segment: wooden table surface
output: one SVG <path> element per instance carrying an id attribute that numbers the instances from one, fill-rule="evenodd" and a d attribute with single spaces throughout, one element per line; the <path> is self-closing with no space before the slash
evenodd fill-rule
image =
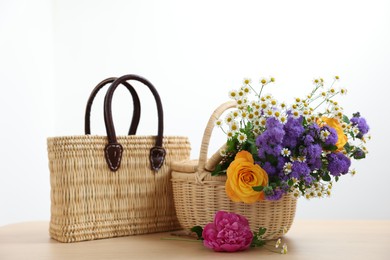
<path id="1" fill-rule="evenodd" d="M 112 259 L 235 259 L 297 259 L 301 260 L 310 259 L 325 259 L 329 260 L 340 259 L 350 260 L 363 259 L 375 260 L 390 259 L 390 221 L 312 221 L 296 220 L 288 234 L 284 238 L 288 246 L 288 255 L 283 255 L 271 252 L 264 248 L 250 249 L 246 251 L 233 253 L 217 253 L 206 248 L 198 241 L 193 242 L 169 240 L 163 239 L 171 237 L 169 233 L 160 233 L 116 238 L 66 244 L 57 242 L 48 236 L 48 222 L 33 222 L 13 224 L 0 227 L 0 260 L 19 259 L 38 260 L 55 259 L 87 260 Z"/>

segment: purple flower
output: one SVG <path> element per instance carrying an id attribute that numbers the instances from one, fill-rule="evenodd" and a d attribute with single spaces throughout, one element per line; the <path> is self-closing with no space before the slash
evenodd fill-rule
<path id="1" fill-rule="evenodd" d="M 336 130 L 334 128 L 327 126 L 323 126 L 322 128 L 321 126 L 321 131 L 327 131 L 331 134 L 324 140 L 323 140 L 325 145 L 328 146 L 330 146 L 335 145 L 338 140 L 338 136 Z"/>
<path id="2" fill-rule="evenodd" d="M 302 137 L 304 145 L 308 146 L 312 144 L 313 142 L 314 144 L 314 140 L 313 136 L 312 136 L 308 134 L 307 134 Z"/>
<path id="3" fill-rule="evenodd" d="M 315 139 L 317 139 L 319 137 L 320 127 L 319 128 L 318 124 L 314 123 L 312 124 L 310 124 L 307 128 L 307 134 L 311 136 Z"/>
<path id="4" fill-rule="evenodd" d="M 291 116 L 290 116 L 287 121 L 287 122 L 284 126 L 285 136 L 284 134 L 283 143 L 283 147 L 287 147 L 291 149 L 294 149 L 297 145 L 300 138 L 304 131 L 304 127 L 302 125 L 302 117 L 296 119 Z"/>
<path id="5" fill-rule="evenodd" d="M 273 166 L 270 162 L 266 161 L 261 167 L 266 171 L 269 176 L 274 176 L 276 173 L 276 167 Z"/>
<path id="6" fill-rule="evenodd" d="M 281 199 L 281 198 L 285 192 L 283 190 L 279 189 L 277 189 L 273 190 L 270 194 L 265 194 L 266 200 L 275 201 Z"/>
<path id="7" fill-rule="evenodd" d="M 349 158 L 339 151 L 338 153 L 331 153 L 327 155 L 328 165 L 328 169 L 331 175 L 336 176 L 341 176 L 339 175 L 344 174 L 348 173 L 349 168 L 351 164 L 351 162 Z"/>
<path id="8" fill-rule="evenodd" d="M 256 142 L 257 147 L 259 148 L 258 151 L 259 158 L 266 159 L 267 155 L 279 156 L 282 149 L 283 148 L 281 144 L 285 133 L 283 129 L 283 124 L 274 118 L 268 118 L 266 124 L 267 129 L 263 133 L 257 137 Z"/>
<path id="9" fill-rule="evenodd" d="M 290 174 L 290 176 L 298 179 L 301 177 L 304 177 L 310 174 L 310 169 L 308 165 L 304 162 L 294 161 L 292 167 L 292 171 Z"/>
<path id="10" fill-rule="evenodd" d="M 358 148 L 356 148 L 356 149 L 353 153 L 353 158 L 356 159 L 361 159 L 365 158 L 365 153 L 362 149 Z"/>
<path id="11" fill-rule="evenodd" d="M 313 144 L 305 147 L 302 151 L 302 155 L 306 157 L 307 163 L 309 166 L 311 170 L 319 169 L 320 168 L 322 164 L 321 160 L 322 148 L 319 144 Z"/>
<path id="12" fill-rule="evenodd" d="M 358 127 L 359 131 L 359 133 L 357 136 L 358 138 L 362 138 L 364 134 L 367 134 L 369 130 L 369 127 L 365 119 L 365 118 L 360 117 L 360 113 L 358 112 L 354 114 L 353 115 L 353 116 L 350 121 L 351 121 L 353 125 Z"/>
<path id="13" fill-rule="evenodd" d="M 230 252 L 241 251 L 246 249 L 250 247 L 253 238 L 253 234 L 250 229 L 248 220 L 243 216 L 233 213 L 222 211 L 218 211 L 215 216 L 214 222 L 207 224 L 204 228 L 202 235 L 204 239 L 203 241 L 203 245 L 215 251 L 223 251 Z"/>
<path id="14" fill-rule="evenodd" d="M 305 182 L 306 185 L 311 185 L 312 183 L 315 179 L 313 176 L 309 175 L 308 175 L 303 178 Z"/>

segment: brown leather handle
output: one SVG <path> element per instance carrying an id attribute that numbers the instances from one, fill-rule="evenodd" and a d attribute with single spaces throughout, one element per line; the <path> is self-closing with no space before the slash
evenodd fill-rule
<path id="1" fill-rule="evenodd" d="M 128 135 L 135 135 L 137 130 L 140 119 L 141 110 L 139 97 L 133 86 L 126 82 L 122 83 L 129 91 L 132 96 L 133 100 L 133 106 L 134 106 L 132 119 Z M 92 91 L 88 100 L 85 113 L 85 120 L 84 125 L 85 131 L 85 135 L 90 135 L 91 133 L 90 124 L 90 120 L 91 108 L 94 100 L 98 92 L 106 85 L 113 82 L 118 78 L 114 77 L 110 77 L 100 82 Z"/>
<path id="2" fill-rule="evenodd" d="M 119 170 L 123 149 L 123 147 L 117 141 L 115 130 L 112 117 L 112 100 L 113 94 L 118 85 L 130 80 L 139 81 L 148 87 L 154 96 L 156 103 L 158 115 L 158 133 L 156 137 L 155 146 L 151 148 L 149 157 L 151 165 L 151 169 L 158 171 L 164 163 L 166 152 L 162 146 L 163 134 L 163 110 L 160 97 L 154 86 L 146 79 L 137 75 L 129 74 L 116 79 L 109 88 L 106 94 L 104 102 L 104 116 L 108 140 L 108 143 L 105 148 L 105 157 L 110 169 L 113 171 Z"/>

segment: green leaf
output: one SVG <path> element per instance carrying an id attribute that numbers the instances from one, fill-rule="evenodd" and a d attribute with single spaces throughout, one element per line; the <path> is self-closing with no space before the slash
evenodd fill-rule
<path id="1" fill-rule="evenodd" d="M 254 186 L 252 187 L 254 191 L 258 191 L 259 192 L 263 191 L 264 187 L 265 186 Z"/>
<path id="2" fill-rule="evenodd" d="M 221 164 L 217 164 L 214 170 L 212 171 L 211 175 L 214 176 L 218 176 L 224 173 L 223 172 L 222 166 Z"/>
<path id="3" fill-rule="evenodd" d="M 352 147 L 348 142 L 344 145 L 344 149 L 345 149 L 347 153 L 350 153 L 352 149 Z"/>
<path id="4" fill-rule="evenodd" d="M 290 187 L 293 186 L 294 182 L 291 178 L 288 182 L 288 184 Z"/>
<path id="5" fill-rule="evenodd" d="M 326 174 L 322 176 L 322 178 L 323 180 L 328 182 L 331 181 L 331 178 L 329 174 L 327 172 Z"/>
<path id="6" fill-rule="evenodd" d="M 323 148 L 326 150 L 331 151 L 335 151 L 339 148 L 335 145 L 323 145 Z"/>
<path id="7" fill-rule="evenodd" d="M 266 243 L 266 242 L 262 237 L 265 233 L 266 232 L 266 228 L 264 228 L 260 227 L 258 232 L 254 232 L 253 234 L 253 238 L 251 243 L 251 247 L 260 247 L 265 245 Z"/>
<path id="8" fill-rule="evenodd" d="M 227 143 L 227 152 L 231 152 L 236 151 L 236 140 L 237 142 L 236 138 L 232 138 L 228 140 Z"/>
<path id="9" fill-rule="evenodd" d="M 195 226 L 190 229 L 190 230 L 195 233 L 197 234 L 198 240 L 203 240 L 202 234 L 203 232 L 203 228 L 200 226 Z"/>
<path id="10" fill-rule="evenodd" d="M 259 228 L 258 236 L 262 236 L 266 233 L 267 229 L 262 227 Z"/>
<path id="11" fill-rule="evenodd" d="M 338 182 L 339 178 L 339 176 L 336 176 L 335 179 L 336 182 Z"/>
<path id="12" fill-rule="evenodd" d="M 250 146 L 250 153 L 253 154 L 257 155 L 258 151 L 257 153 L 257 148 L 255 144 L 252 143 Z"/>
<path id="13" fill-rule="evenodd" d="M 345 115 L 344 114 L 342 119 L 343 121 L 344 122 L 348 124 L 350 123 L 350 122 L 349 118 Z"/>

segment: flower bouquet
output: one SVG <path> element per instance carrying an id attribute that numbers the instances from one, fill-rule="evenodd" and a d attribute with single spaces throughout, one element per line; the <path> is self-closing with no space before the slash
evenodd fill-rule
<path id="1" fill-rule="evenodd" d="M 342 107 L 334 98 L 338 95 L 346 94 L 346 89 L 337 90 L 334 86 L 338 79 L 336 76 L 330 87 L 325 88 L 323 79 L 315 79 L 312 91 L 305 98 L 295 98 L 292 104 L 281 103 L 268 94 L 263 95 L 263 90 L 276 80 L 272 78 L 260 80 L 261 87 L 253 88 L 250 79 L 244 79 L 243 86 L 228 93 L 232 101 L 223 104 L 214 111 L 205 129 L 198 161 L 175 162 L 172 166 L 172 179 L 175 207 L 179 222 L 183 228 L 189 229 L 195 226 L 199 237 L 203 239 L 206 246 L 218 251 L 227 251 L 236 247 L 237 241 L 242 241 L 237 250 L 243 250 L 250 246 L 259 246 L 271 239 L 277 239 L 287 232 L 291 226 L 295 215 L 297 198 L 301 196 L 309 198 L 330 196 L 333 182 L 348 173 L 355 174 L 351 167 L 351 161 L 365 158 L 367 151 L 365 144 L 369 138 L 368 134 L 369 128 L 365 119 L 358 112 L 349 117 L 344 115 Z M 208 147 L 212 131 L 215 126 L 220 128 L 227 136 L 226 146 L 207 160 Z M 234 231 L 241 223 L 248 224 L 253 236 L 250 244 L 247 240 L 250 235 Z M 224 214 L 235 214 L 240 217 L 227 217 L 220 221 L 220 210 Z M 223 119 L 222 115 L 229 109 L 233 109 Z M 214 219 L 213 225 L 207 225 Z"/>
<path id="2" fill-rule="evenodd" d="M 251 86 L 251 79 L 244 79 L 244 87 L 229 92 L 229 96 L 236 101 L 238 105 L 237 110 L 230 112 L 223 121 L 219 119 L 215 122 L 228 136 L 226 149 L 221 151 L 222 159 L 213 172 L 213 176 L 227 174 L 226 193 L 231 200 L 251 203 L 261 200 L 279 200 L 284 194 L 292 192 L 295 197 L 303 196 L 307 198 L 330 196 L 333 180 L 337 182 L 340 177 L 348 173 L 355 174 L 355 170 L 351 170 L 351 161 L 365 158 L 367 151 L 365 144 L 368 137 L 369 126 L 366 121 L 358 112 L 349 117 L 344 114 L 342 107 L 333 98 L 339 94 L 344 95 L 348 91 L 342 88 L 338 90 L 333 86 L 340 77 L 336 77 L 328 89 L 324 89 L 324 82 L 322 78 L 313 80 L 314 87 L 310 94 L 303 98 L 295 98 L 293 103 L 289 106 L 284 103 L 280 103 L 269 94 L 262 96 L 263 89 L 273 82 L 274 78 L 260 80 L 261 87 L 257 90 Z M 255 99 L 250 99 L 252 93 Z"/>

